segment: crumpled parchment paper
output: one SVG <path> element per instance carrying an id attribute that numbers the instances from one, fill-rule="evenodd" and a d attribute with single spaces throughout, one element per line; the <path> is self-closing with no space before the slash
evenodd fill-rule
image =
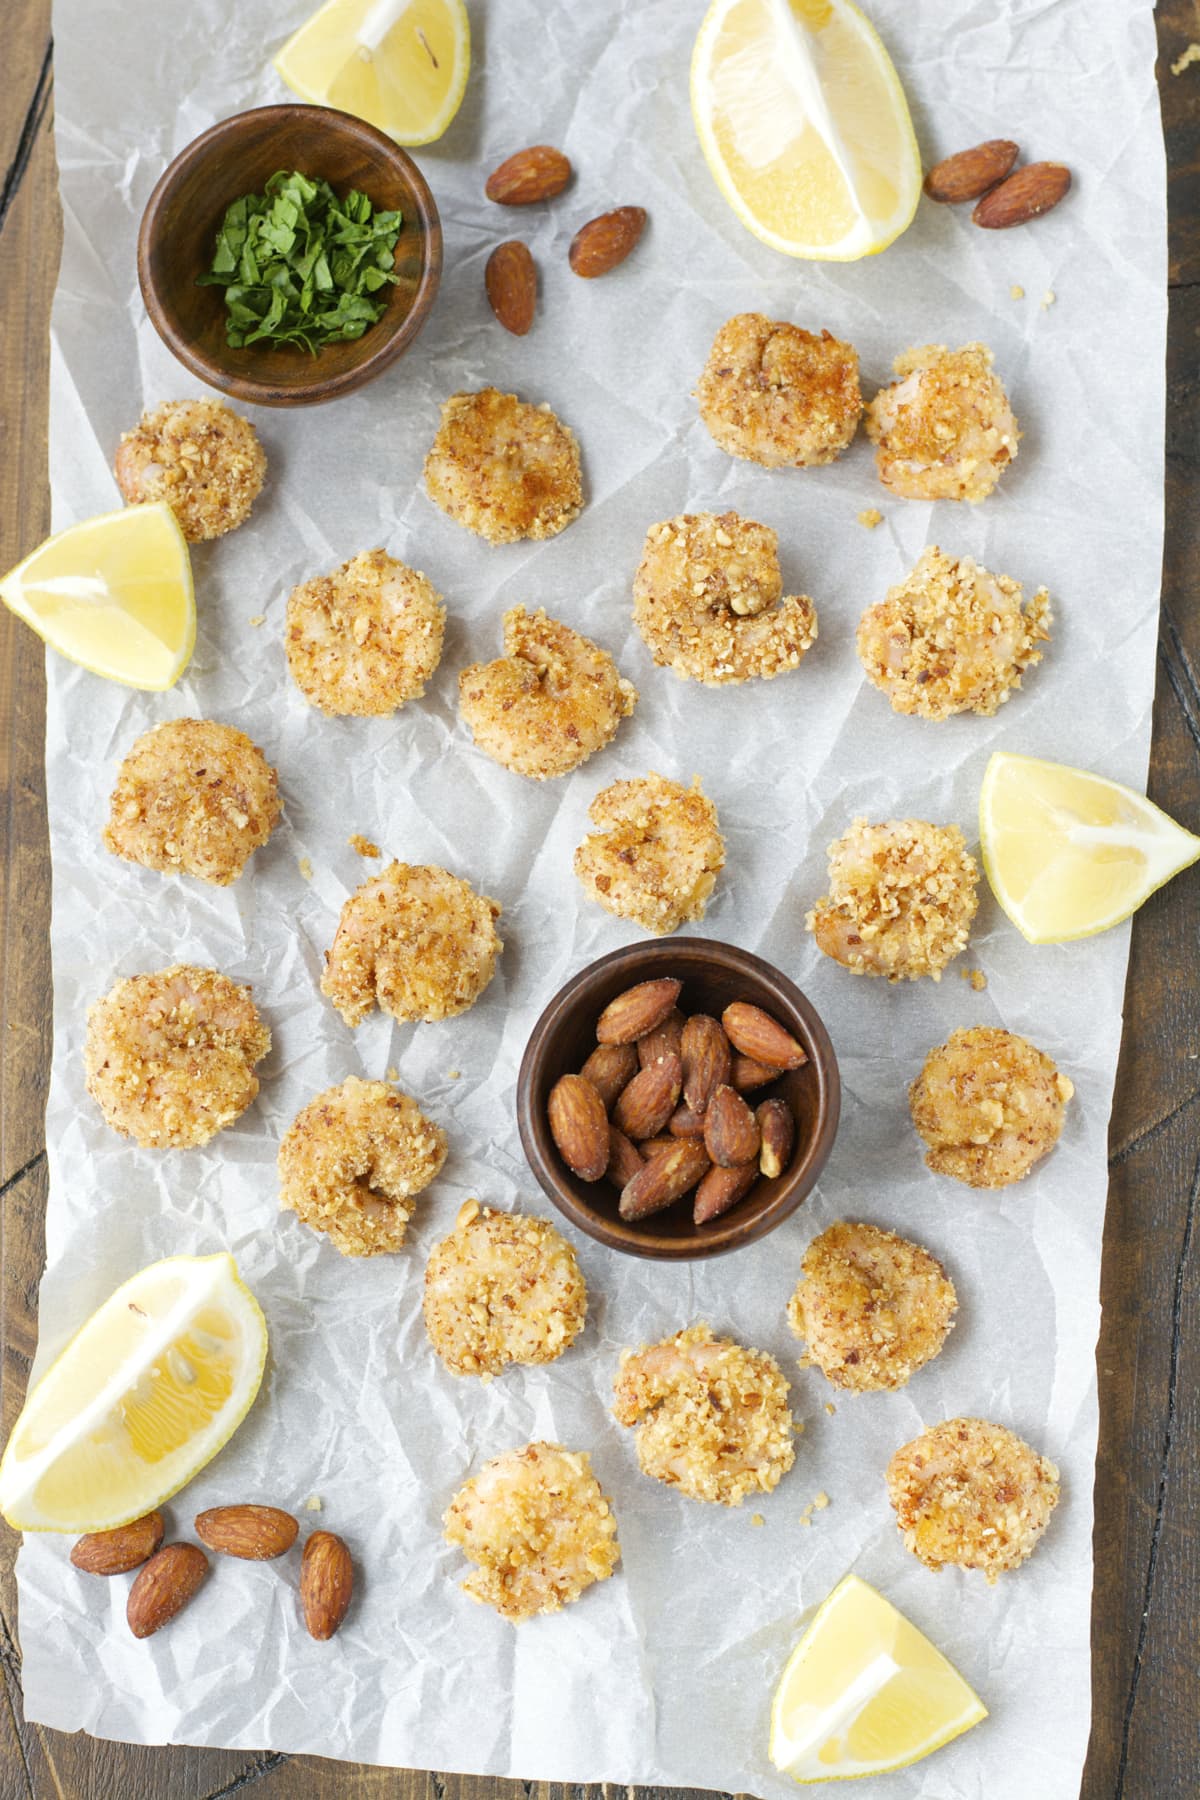
<path id="1" fill-rule="evenodd" d="M 703 7 L 674 0 L 499 0 L 472 8 L 474 66 L 465 107 L 442 142 L 418 154 L 443 212 L 447 254 L 442 296 L 415 349 L 370 390 L 313 412 L 258 412 L 271 478 L 248 528 L 194 554 L 201 626 L 192 668 L 172 693 L 142 697 L 49 658 L 48 774 L 54 873 L 55 1054 L 48 1129 L 52 1177 L 38 1368 L 118 1282 L 152 1258 L 229 1247 L 267 1312 L 273 1353 L 261 1397 L 231 1445 L 168 1509 L 177 1534 L 203 1506 L 250 1497 L 302 1509 L 351 1543 L 361 1591 L 337 1640 L 313 1644 L 297 1619 L 295 1556 L 282 1566 L 221 1563 L 188 1613 L 148 1643 L 125 1630 L 126 1584 L 72 1571 L 62 1539 L 30 1539 L 19 1560 L 26 1710 L 32 1720 L 116 1738 L 270 1748 L 444 1770 L 791 1793 L 765 1759 L 769 1697 L 804 1614 L 851 1568 L 880 1587 L 949 1654 L 990 1706 L 988 1723 L 917 1769 L 861 1787 L 892 1800 L 1068 1800 L 1076 1794 L 1088 1731 L 1094 1380 L 1107 1121 L 1121 1027 L 1126 931 L 1059 948 L 1029 948 L 984 893 L 973 942 L 944 980 L 889 989 L 824 961 L 802 928 L 832 840 L 857 813 L 960 821 L 972 841 L 979 779 L 995 746 L 1063 759 L 1140 785 L 1148 756 L 1160 556 L 1165 295 L 1163 160 L 1149 4 L 876 0 L 872 11 L 901 69 L 926 161 L 992 135 L 1073 167 L 1071 199 L 1036 227 L 993 235 L 930 203 L 886 255 L 845 267 L 788 262 L 749 237 L 720 198 L 697 150 L 687 105 L 688 53 Z M 649 769 L 702 781 L 717 803 L 730 855 L 702 931 L 761 951 L 806 988 L 833 1033 L 846 1090 L 841 1135 L 817 1193 L 771 1240 L 713 1262 L 666 1268 L 577 1243 L 592 1299 L 586 1333 L 560 1363 L 482 1384 L 450 1378 L 427 1346 L 419 1310 L 423 1262 L 465 1198 L 547 1211 L 521 1157 L 513 1113 L 514 1075 L 531 1022 L 565 976 L 636 933 L 583 899 L 569 865 L 599 787 Z M 111 455 L 144 406 L 198 391 L 146 323 L 133 272 L 137 219 L 165 162 L 217 116 L 285 97 L 268 61 L 310 0 L 167 0 L 151 8 L 59 0 L 55 15 L 58 133 L 67 238 L 53 320 L 52 475 L 57 526 L 117 505 Z M 879 487 L 866 441 L 821 472 L 768 472 L 722 455 L 699 423 L 690 392 L 718 324 L 744 308 L 831 328 L 860 348 L 868 393 L 910 343 L 990 343 L 1025 433 L 1017 465 L 979 509 L 898 502 Z M 251 982 L 275 1038 L 256 1106 L 205 1150 L 151 1155 L 112 1134 L 83 1089 L 84 1010 L 117 976 L 195 959 Z M 790 1372 L 803 1433 L 795 1468 L 774 1494 L 737 1511 L 702 1507 L 637 1474 L 632 1442 L 607 1413 L 618 1350 L 700 1318 L 776 1354 Z M 770 683 L 709 692 L 654 669 L 630 621 L 630 583 L 647 525 L 679 510 L 731 507 L 778 528 L 786 580 L 816 597 L 821 638 L 801 670 Z M 864 681 L 852 646 L 856 619 L 933 541 L 1053 593 L 1057 621 L 1045 661 L 994 721 L 900 719 Z M 316 986 L 343 899 L 372 870 L 347 845 L 356 830 L 405 860 L 443 862 L 501 901 L 506 948 L 497 978 L 473 1011 L 441 1026 L 344 1028 Z M 618 1575 L 563 1613 L 513 1629 L 459 1593 L 464 1564 L 441 1542 L 440 1517 L 455 1488 L 487 1456 L 542 1435 L 588 1449 L 614 1502 L 624 1556 Z M 279 767 L 287 821 L 230 891 L 159 876 L 110 858 L 98 837 L 119 758 L 150 723 L 194 713 L 246 729 Z M 328 1083 L 389 1068 L 451 1134 L 450 1161 L 420 1204 L 404 1254 L 355 1264 L 277 1209 L 275 1146 L 300 1105 Z M 799 1369 L 783 1313 L 808 1240 L 840 1215 L 899 1227 L 943 1256 L 960 1291 L 960 1320 L 943 1355 L 901 1393 L 853 1398 Z M 426 698 L 386 721 L 326 720 L 308 709 L 285 671 L 281 623 L 290 586 L 377 542 L 428 572 L 449 603 L 446 655 Z M 882 1483 L 888 1455 L 923 1426 L 959 1412 L 1008 1422 L 1061 1465 L 1064 1499 L 1033 1562 L 999 1582 L 922 1568 L 902 1549 Z M 541 605 L 611 648 L 642 700 L 609 749 L 566 780 L 532 785 L 479 756 L 455 716 L 457 670 L 498 652 L 503 608 Z M 906 1084 L 951 1028 L 990 1021 L 1030 1034 L 1077 1083 L 1062 1144 L 1026 1184 L 978 1194 L 927 1173 L 907 1116 Z M 420 468 L 447 394 L 491 382 L 552 405 L 581 438 L 589 505 L 553 542 L 493 549 L 447 521 L 423 495 Z M 578 173 L 550 207 L 504 214 L 483 199 L 483 174 L 529 140 L 562 145 Z M 483 300 L 483 265 L 494 242 L 528 235 L 541 269 L 539 319 L 524 341 L 503 335 Z M 584 218 L 626 201 L 649 209 L 648 234 L 620 273 L 586 284 L 567 271 L 567 242 Z M 962 966 L 986 970 L 985 993 L 958 978 Z"/>

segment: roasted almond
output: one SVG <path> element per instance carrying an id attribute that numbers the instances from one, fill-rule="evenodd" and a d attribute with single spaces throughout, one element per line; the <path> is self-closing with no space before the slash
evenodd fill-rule
<path id="1" fill-rule="evenodd" d="M 716 1019 L 703 1014 L 695 1014 L 688 1019 L 684 1028 L 680 1053 L 683 1066 L 683 1095 L 686 1106 L 695 1114 L 703 1114 L 716 1088 L 729 1080 L 732 1060 L 729 1039 Z"/>
<path id="2" fill-rule="evenodd" d="M 722 1085 L 715 1091 L 705 1113 L 704 1143 L 711 1161 L 721 1167 L 733 1167 L 757 1161 L 760 1149 L 760 1135 L 755 1116 L 743 1098 L 730 1085 Z"/>
<path id="3" fill-rule="evenodd" d="M 297 1519 L 283 1509 L 257 1504 L 233 1504 L 206 1510 L 195 1517 L 194 1528 L 202 1543 L 215 1552 L 248 1560 L 271 1560 L 285 1553 L 294 1543 L 299 1528 Z"/>
<path id="4" fill-rule="evenodd" d="M 1013 167 L 1018 154 L 1018 145 L 1010 140 L 997 139 L 987 141 L 947 157 L 930 169 L 925 178 L 924 191 L 929 198 L 940 203 L 957 204 L 977 199 L 1003 179 Z"/>
<path id="5" fill-rule="evenodd" d="M 620 265 L 636 246 L 643 232 L 647 217 L 645 209 L 637 206 L 622 206 L 589 221 L 579 229 L 572 241 L 569 252 L 570 268 L 579 276 L 589 279 L 604 275 Z"/>
<path id="6" fill-rule="evenodd" d="M 353 1593 L 353 1566 L 348 1548 L 340 1537 L 327 1531 L 319 1530 L 312 1533 L 305 1544 L 301 1559 L 300 1596 L 306 1628 L 314 1639 L 325 1641 L 332 1637 L 344 1620 Z"/>
<path id="7" fill-rule="evenodd" d="M 671 1148 L 651 1158 L 623 1190 L 618 1204 L 622 1219 L 633 1221 L 647 1217 L 673 1204 L 699 1182 L 709 1167 L 709 1159 L 703 1145 L 695 1140 L 675 1140 Z"/>
<path id="8" fill-rule="evenodd" d="M 637 1041 L 636 1050 L 640 1065 L 644 1067 L 668 1054 L 680 1055 L 682 1038 L 685 1022 L 683 1014 L 674 1006 L 661 1023 Z"/>
<path id="9" fill-rule="evenodd" d="M 604 1174 L 609 1160 L 609 1133 L 608 1118 L 604 1102 L 596 1088 L 579 1074 L 566 1074 L 560 1078 L 551 1091 L 547 1106 L 548 1120 L 552 1137 L 569 1168 L 584 1181 L 598 1181 Z"/>
<path id="10" fill-rule="evenodd" d="M 782 1071 L 737 1053 L 733 1058 L 730 1084 L 740 1093 L 750 1092 L 777 1079 Z"/>
<path id="11" fill-rule="evenodd" d="M 613 1122 L 625 1135 L 636 1142 L 650 1138 L 664 1130 L 678 1102 L 682 1081 L 682 1067 L 679 1057 L 669 1054 L 640 1071 L 622 1092 L 614 1107 Z"/>
<path id="12" fill-rule="evenodd" d="M 1024 224 L 1048 212 L 1062 200 L 1071 186 L 1071 173 L 1065 165 L 1049 161 L 1025 165 L 981 198 L 972 213 L 973 223 L 986 229 L 1005 229 Z"/>
<path id="13" fill-rule="evenodd" d="M 77 1568 L 89 1574 L 109 1576 L 128 1572 L 146 1562 L 160 1547 L 164 1534 L 164 1525 L 161 1513 L 154 1511 L 122 1526 L 105 1531 L 86 1534 L 77 1541 L 70 1552 L 70 1561 Z"/>
<path id="14" fill-rule="evenodd" d="M 711 1167 L 696 1189 L 693 1211 L 693 1221 L 698 1226 L 705 1224 L 725 1213 L 747 1193 L 757 1180 L 759 1173 L 757 1166 L 752 1162 L 736 1167 Z"/>
<path id="15" fill-rule="evenodd" d="M 693 1111 L 685 1104 L 677 1108 L 668 1122 L 668 1131 L 676 1137 L 689 1138 L 702 1138 L 704 1130 L 704 1115 Z"/>
<path id="16" fill-rule="evenodd" d="M 755 1115 L 761 1138 L 759 1165 L 762 1174 L 770 1180 L 779 1177 L 788 1166 L 795 1140 L 795 1121 L 790 1108 L 782 1098 L 772 1098 L 762 1102 L 756 1110 Z"/>
<path id="17" fill-rule="evenodd" d="M 660 978 L 638 984 L 619 995 L 603 1010 L 596 1024 L 596 1036 L 599 1044 L 618 1044 L 633 1043 L 655 1029 L 674 1008 L 682 986 L 680 981 L 670 978 Z"/>
<path id="18" fill-rule="evenodd" d="M 619 1189 L 623 1189 L 643 1165 L 643 1158 L 638 1149 L 620 1130 L 610 1124 L 609 1131 L 610 1154 L 605 1177 Z"/>
<path id="19" fill-rule="evenodd" d="M 562 191 L 570 180 L 572 169 L 569 160 L 562 152 L 548 145 L 535 145 L 516 152 L 499 165 L 488 178 L 485 185 L 485 194 L 491 201 L 505 205 L 525 205 L 552 198 Z"/>
<path id="20" fill-rule="evenodd" d="M 638 1052 L 633 1044 L 604 1044 L 598 1046 L 587 1059 L 579 1073 L 597 1089 L 606 1108 L 609 1112 L 619 1094 L 639 1068 Z"/>
<path id="21" fill-rule="evenodd" d="M 744 1056 L 777 1070 L 798 1068 L 808 1060 L 804 1049 L 779 1023 L 761 1008 L 747 1002 L 733 1002 L 722 1013 L 722 1023 L 732 1046 Z"/>
<path id="22" fill-rule="evenodd" d="M 181 1611 L 195 1594 L 209 1570 L 208 1559 L 196 1545 L 185 1543 L 173 1543 L 161 1547 L 140 1569 L 129 1591 L 126 1610 L 128 1626 L 136 1638 L 143 1639 L 158 1631 Z"/>
<path id="23" fill-rule="evenodd" d="M 643 1159 L 648 1160 L 655 1156 L 674 1149 L 680 1140 L 676 1137 L 671 1135 L 657 1135 L 639 1144 L 637 1148 Z"/>
<path id="24" fill-rule="evenodd" d="M 493 313 L 501 325 L 513 335 L 522 336 L 528 333 L 534 320 L 537 296 L 537 272 L 532 253 L 522 241 L 513 239 L 502 242 L 491 252 L 485 267 L 485 288 Z"/>

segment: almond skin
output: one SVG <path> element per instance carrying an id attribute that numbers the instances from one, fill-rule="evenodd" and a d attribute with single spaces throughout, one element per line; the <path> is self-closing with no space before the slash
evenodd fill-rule
<path id="1" fill-rule="evenodd" d="M 734 1002 L 722 1013 L 722 1023 L 730 1042 L 742 1055 L 776 1070 L 795 1069 L 807 1062 L 807 1055 L 798 1042 L 774 1019 L 761 1008 L 747 1002 Z"/>
<path id="2" fill-rule="evenodd" d="M 698 1226 L 708 1223 L 731 1209 L 750 1189 L 758 1178 L 759 1171 L 755 1164 L 750 1163 L 735 1167 L 712 1167 L 697 1187 L 694 1200 L 693 1221 Z"/>
<path id="3" fill-rule="evenodd" d="M 306 1627 L 310 1636 L 319 1641 L 330 1640 L 344 1620 L 353 1592 L 353 1566 L 348 1548 L 340 1536 L 326 1531 L 314 1531 L 308 1539 L 301 1554 L 300 1597 Z"/>
<path id="4" fill-rule="evenodd" d="M 639 1062 L 637 1050 L 632 1044 L 599 1045 L 590 1055 L 579 1072 L 583 1078 L 589 1081 L 599 1092 L 606 1108 L 610 1112 L 619 1094 L 638 1070 Z"/>
<path id="5" fill-rule="evenodd" d="M 782 1071 L 737 1053 L 733 1058 L 730 1083 L 738 1093 L 750 1092 L 777 1079 Z"/>
<path id="6" fill-rule="evenodd" d="M 535 318 L 537 293 L 537 275 L 535 262 L 527 246 L 519 240 L 505 240 L 492 251 L 485 268 L 485 285 L 488 301 L 497 320 L 511 335 L 524 336 L 530 329 Z"/>
<path id="7" fill-rule="evenodd" d="M 639 1072 L 620 1095 L 613 1112 L 613 1123 L 628 1137 L 636 1142 L 653 1137 L 664 1130 L 678 1102 L 682 1081 L 682 1066 L 678 1056 L 667 1055 Z"/>
<path id="8" fill-rule="evenodd" d="M 973 210 L 972 219 L 975 224 L 986 229 L 1005 229 L 1024 224 L 1048 212 L 1062 200 L 1071 186 L 1071 173 L 1065 165 L 1049 162 L 1026 164 L 984 196 Z"/>
<path id="9" fill-rule="evenodd" d="M 689 1018 L 684 1028 L 681 1047 L 684 1076 L 683 1096 L 686 1105 L 694 1115 L 704 1113 L 716 1089 L 729 1081 L 732 1058 L 729 1040 L 717 1020 L 702 1013 Z"/>
<path id="10" fill-rule="evenodd" d="M 271 1560 L 285 1553 L 294 1543 L 299 1527 L 297 1519 L 282 1509 L 256 1504 L 236 1504 L 209 1509 L 197 1515 L 193 1524 L 196 1534 L 211 1551 L 248 1560 Z"/>
<path id="11" fill-rule="evenodd" d="M 135 1638 L 143 1639 L 158 1631 L 185 1607 L 203 1582 L 209 1570 L 208 1559 L 197 1546 L 186 1543 L 172 1543 L 161 1547 L 141 1568 L 129 1591 L 126 1611 L 128 1625 Z"/>
<path id="12" fill-rule="evenodd" d="M 684 1017 L 677 1007 L 673 1007 L 661 1023 L 637 1041 L 636 1049 L 640 1066 L 644 1067 L 668 1054 L 681 1055 L 681 1042 L 685 1024 Z"/>
<path id="13" fill-rule="evenodd" d="M 569 1168 L 585 1182 L 597 1181 L 604 1175 L 609 1159 L 609 1128 L 606 1108 L 599 1092 L 582 1075 L 568 1074 L 560 1078 L 551 1091 L 547 1106 L 548 1120 L 552 1137 Z"/>
<path id="14" fill-rule="evenodd" d="M 119 1527 L 106 1531 L 86 1534 L 77 1541 L 70 1552 L 70 1561 L 77 1568 L 89 1574 L 109 1576 L 128 1572 L 146 1562 L 160 1547 L 164 1534 L 164 1524 L 161 1514 L 155 1511 Z"/>
<path id="15" fill-rule="evenodd" d="M 622 1191 L 644 1165 L 644 1159 L 638 1148 L 617 1128 L 609 1125 L 610 1155 L 605 1177 Z"/>
<path id="16" fill-rule="evenodd" d="M 606 274 L 621 264 L 636 246 L 643 232 L 647 217 L 645 209 L 637 206 L 623 206 L 590 220 L 576 233 L 569 250 L 570 267 L 576 275 L 586 279 L 593 279 Z"/>
<path id="17" fill-rule="evenodd" d="M 990 140 L 945 158 L 928 171 L 924 183 L 924 192 L 931 199 L 940 203 L 957 204 L 978 199 L 1010 173 L 1018 154 L 1018 145 L 1010 140 Z"/>
<path id="18" fill-rule="evenodd" d="M 704 1130 L 704 1115 L 693 1111 L 685 1104 L 678 1107 L 668 1122 L 668 1132 L 676 1137 L 689 1138 L 702 1138 Z"/>
<path id="19" fill-rule="evenodd" d="M 633 1043 L 654 1030 L 674 1008 L 682 986 L 680 981 L 669 978 L 660 978 L 638 984 L 619 995 L 603 1010 L 596 1024 L 596 1034 L 599 1044 L 618 1044 Z"/>
<path id="20" fill-rule="evenodd" d="M 702 1144 L 694 1140 L 681 1140 L 651 1158 L 623 1190 L 619 1203 L 620 1216 L 627 1221 L 635 1221 L 649 1216 L 673 1204 L 700 1181 L 709 1167 L 709 1160 Z"/>
<path id="21" fill-rule="evenodd" d="M 778 1178 L 786 1168 L 790 1160 L 795 1140 L 795 1121 L 790 1108 L 782 1098 L 772 1098 L 761 1102 L 755 1113 L 761 1140 L 759 1167 L 762 1174 L 769 1179 Z"/>
<path id="22" fill-rule="evenodd" d="M 721 1167 L 734 1167 L 758 1161 L 760 1148 L 760 1132 L 754 1113 L 730 1085 L 721 1085 L 715 1092 L 705 1114 L 704 1143 L 711 1161 Z"/>
<path id="23" fill-rule="evenodd" d="M 487 179 L 484 192 L 489 200 L 504 205 L 526 205 L 552 198 L 562 191 L 570 180 L 572 169 L 569 160 L 562 152 L 548 145 L 536 145 L 516 152 L 499 165 Z"/>

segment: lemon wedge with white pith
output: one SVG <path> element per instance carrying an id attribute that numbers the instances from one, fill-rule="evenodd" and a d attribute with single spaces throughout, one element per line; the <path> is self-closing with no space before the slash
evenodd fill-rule
<path id="1" fill-rule="evenodd" d="M 869 21 L 851 0 L 714 0 L 696 38 L 691 71 L 692 110 L 702 150 L 721 192 L 747 228 L 771 247 L 793 256 L 822 260 L 852 260 L 881 251 L 910 224 L 921 194 L 921 161 L 902 85 L 885 48 Z"/>
<path id="2" fill-rule="evenodd" d="M 776 1692 L 772 1711 L 770 1755 L 773 1764 L 802 1783 L 852 1779 L 896 1769 L 920 1760 L 987 1717 L 987 1709 L 942 1653 L 881 1594 L 851 1574 L 828 1595 L 790 1658 Z"/>
<path id="3" fill-rule="evenodd" d="M 75 1532 L 109 1529 L 154 1509 L 199 1472 L 219 1451 L 248 1412 L 261 1384 L 267 1349 L 267 1327 L 257 1301 L 241 1281 L 233 1257 L 221 1254 L 204 1257 L 177 1256 L 148 1266 L 120 1287 L 88 1320 L 30 1394 L 0 1461 L 0 1512 L 17 1530 Z"/>
<path id="4" fill-rule="evenodd" d="M 1044 945 L 1094 935 L 1129 917 L 1154 891 L 1200 857 L 1200 838 L 1185 830 L 1139 792 L 1103 777 L 1053 762 L 998 751 L 988 763 L 980 796 L 980 836 L 984 865 L 992 890 L 1006 914 L 1030 942 Z"/>
<path id="5" fill-rule="evenodd" d="M 329 0 L 288 40 L 273 62 L 284 82 L 307 101 L 331 106 L 362 118 L 404 145 L 421 145 L 443 135 L 462 103 L 470 67 L 470 28 L 463 0 Z"/>
<path id="6" fill-rule="evenodd" d="M 165 503 L 152 503 L 89 519 L 49 538 L 0 581 L 0 598 L 55 650 L 94 673 L 135 688 L 159 691 L 174 685 L 187 666 L 194 648 L 196 617 L 189 549 L 173 513 Z"/>

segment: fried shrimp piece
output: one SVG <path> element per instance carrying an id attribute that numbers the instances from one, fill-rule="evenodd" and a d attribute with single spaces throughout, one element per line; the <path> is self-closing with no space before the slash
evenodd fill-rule
<path id="1" fill-rule="evenodd" d="M 748 1494 L 771 1491 L 794 1463 L 794 1423 L 787 1401 L 789 1385 L 772 1355 L 713 1335 L 707 1323 L 699 1323 L 659 1343 L 623 1353 L 615 1386 L 614 1414 L 620 1424 L 636 1428 L 637 1455 L 642 1471 L 700 1501 L 738 1506 Z"/>
<path id="2" fill-rule="evenodd" d="M 874 824 L 858 817 L 844 835 L 829 846 L 829 892 L 818 900 L 805 922 L 823 952 L 854 973 L 886 977 L 889 981 L 914 980 L 929 974 L 937 981 L 947 964 L 965 948 L 977 907 L 978 869 L 957 826 L 939 827 L 913 818 Z"/>
<path id="3" fill-rule="evenodd" d="M 471 1199 L 460 1209 L 453 1234 L 434 1248 L 425 1273 L 424 1318 L 431 1345 L 452 1374 L 491 1377 L 512 1363 L 532 1365 L 552 1362 L 569 1348 L 586 1321 L 587 1291 L 573 1249 L 548 1220 L 496 1212 Z"/>
<path id="4" fill-rule="evenodd" d="M 446 1132 L 423 1115 L 415 1101 L 387 1083 L 352 1077 L 314 1097 L 298 1114 L 282 1140 L 278 1155 L 281 1205 L 314 1229 L 325 1232 L 342 1255 L 360 1257 L 393 1252 L 402 1246 L 417 1195 L 435 1179 L 447 1154 Z"/>
<path id="5" fill-rule="evenodd" d="M 146 1148 L 185 1148 L 205 1145 L 218 1131 L 235 1122 L 260 1091 L 253 1067 L 270 1051 L 271 1038 L 252 1001 L 250 990 L 213 969 L 177 964 L 164 970 L 123 979 L 89 1008 L 85 1052 L 86 1085 L 111 1127 Z"/>
<path id="6" fill-rule="evenodd" d="M 823 329 L 819 336 L 792 324 L 771 320 L 759 313 L 743 313 L 728 320 L 717 333 L 696 390 L 701 417 L 716 443 L 729 454 L 770 468 L 818 466 L 832 462 L 853 440 L 863 408 L 857 351 Z"/>
<path id="7" fill-rule="evenodd" d="M 611 741 L 621 721 L 632 714 L 638 699 L 637 689 L 620 675 L 611 656 L 593 642 L 540 610 L 530 615 L 523 606 L 516 606 L 503 615 L 504 656 L 492 662 L 471 665 L 459 675 L 460 710 L 478 748 L 504 767 L 537 781 L 566 774 Z"/>
<path id="8" fill-rule="evenodd" d="M 407 701 L 420 697 L 439 663 L 443 646 L 445 607 L 428 578 L 378 549 L 356 555 L 332 574 L 300 583 L 289 596 L 286 619 L 286 654 L 292 677 L 310 704 L 329 715 L 381 716 L 392 713 Z"/>
<path id="9" fill-rule="evenodd" d="M 502 945 L 494 926 L 501 907 L 440 866 L 393 863 L 361 884 L 346 900 L 320 985 L 348 1026 L 360 1024 L 377 1005 L 397 1020 L 435 1022 L 465 1012 L 491 981 Z"/>
<path id="10" fill-rule="evenodd" d="M 1059 1469 L 1008 1429 L 977 1418 L 959 1417 L 929 1428 L 894 1454 L 887 1468 L 887 1489 L 906 1548 L 934 1572 L 948 1564 L 982 1571 L 991 1585 L 1001 1572 L 1019 1567 L 1037 1547 L 1060 1496 Z"/>
<path id="11" fill-rule="evenodd" d="M 264 483 L 268 463 L 253 424 L 216 400 L 170 401 L 143 415 L 138 425 L 122 436 L 115 458 L 115 475 L 126 503 L 167 502 L 189 543 L 220 537 L 245 522 Z"/>
<path id="12" fill-rule="evenodd" d="M 1040 644 L 1048 641 L 1051 616 L 1047 589 L 1041 588 L 1025 606 L 1022 585 L 1006 575 L 993 575 L 968 557 L 953 559 L 934 546 L 926 549 L 907 578 L 862 615 L 857 634 L 857 652 L 870 682 L 888 697 L 895 712 L 939 720 L 967 711 L 991 717 L 1020 685 L 1023 671 L 1041 660 Z"/>
<path id="13" fill-rule="evenodd" d="M 239 876 L 252 852 L 267 842 L 281 813 L 276 773 L 259 749 L 241 730 L 208 720 L 183 719 L 160 724 L 138 738 L 120 766 L 101 840 L 109 851 L 152 870 L 185 873 L 216 885 L 227 886 Z"/>
<path id="14" fill-rule="evenodd" d="M 703 919 L 707 902 L 726 857 L 715 806 L 703 793 L 697 776 L 689 789 L 654 772 L 643 778 L 617 781 L 601 791 L 590 804 L 589 817 L 596 828 L 575 851 L 574 870 L 586 892 L 610 913 L 629 919 L 655 935 L 672 932 L 685 922 Z"/>
<path id="15" fill-rule="evenodd" d="M 583 502 L 580 456 L 576 438 L 546 404 L 532 405 L 489 386 L 477 392 L 456 392 L 442 406 L 442 421 L 424 466 L 426 489 L 432 501 L 452 519 L 492 543 L 547 539 L 563 530 L 580 512 Z"/>
<path id="16" fill-rule="evenodd" d="M 909 1088 L 910 1111 L 917 1131 L 928 1146 L 925 1160 L 929 1169 L 977 1188 L 1001 1188 L 1020 1180 L 1054 1147 L 1063 1129 L 1066 1105 L 1075 1091 L 1070 1080 L 1058 1071 L 1053 1061 L 1025 1038 L 998 1027 L 954 1030 L 945 1044 L 930 1050 L 921 1073 Z"/>
<path id="17" fill-rule="evenodd" d="M 936 344 L 908 350 L 892 364 L 899 380 L 879 391 L 867 407 L 866 431 L 877 447 L 877 471 L 884 485 L 901 497 L 923 500 L 966 500 L 974 503 L 986 499 L 1017 452 L 1020 431 L 999 378 L 992 371 L 993 355 L 983 344 L 974 343 L 953 352 Z"/>
<path id="18" fill-rule="evenodd" d="M 798 666 L 817 637 L 816 610 L 808 596 L 783 596 L 775 531 L 732 512 L 721 514 L 685 514 L 650 527 L 634 582 L 634 620 L 657 665 L 671 667 L 678 677 L 716 686 L 755 678 L 769 679 Z"/>
<path id="19" fill-rule="evenodd" d="M 803 1276 L 788 1305 L 788 1320 L 793 1333 L 807 1343 L 809 1357 L 834 1385 L 854 1392 L 903 1388 L 914 1374 L 939 1353 L 951 1328 L 957 1304 L 956 1292 L 942 1265 L 928 1251 L 896 1234 L 867 1224 L 838 1221 L 811 1242 L 803 1260 Z"/>
<path id="20" fill-rule="evenodd" d="M 576 1599 L 592 1584 L 609 1578 L 620 1558 L 615 1519 L 585 1452 L 574 1452 L 541 1440 L 492 1458 L 457 1492 L 443 1520 L 446 1542 L 461 1548 L 478 1569 L 461 1585 L 470 1598 L 493 1606 L 505 1618 L 516 1624 L 541 1613 L 555 1612 Z"/>

